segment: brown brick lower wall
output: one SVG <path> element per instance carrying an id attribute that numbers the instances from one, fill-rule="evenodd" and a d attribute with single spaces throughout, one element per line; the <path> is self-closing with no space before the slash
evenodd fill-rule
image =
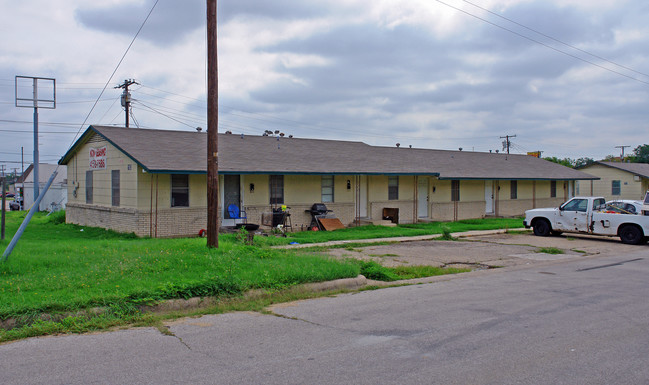
<path id="1" fill-rule="evenodd" d="M 372 219 L 379 220 L 383 218 L 383 209 L 388 208 L 394 209 L 398 209 L 398 224 L 404 224 L 413 223 L 413 219 L 414 201 L 385 201 L 371 202 L 370 204 L 369 211 Z"/>
<path id="2" fill-rule="evenodd" d="M 67 204 L 66 211 L 66 222 L 85 226 L 100 227 L 126 233 L 134 233 L 139 236 L 168 237 L 197 236 L 200 230 L 206 228 L 207 218 L 207 208 L 171 208 L 152 212 L 118 207 L 107 207 L 95 205 L 75 204 Z"/>

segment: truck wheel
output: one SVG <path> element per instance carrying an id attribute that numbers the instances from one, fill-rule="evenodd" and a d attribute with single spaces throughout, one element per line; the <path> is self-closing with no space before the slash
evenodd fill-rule
<path id="1" fill-rule="evenodd" d="M 551 229 L 550 225 L 548 221 L 544 219 L 537 219 L 533 224 L 533 230 L 535 235 L 538 236 L 548 236 L 550 233 Z"/>
<path id="2" fill-rule="evenodd" d="M 637 227 L 633 225 L 624 225 L 619 229 L 618 233 L 620 238 L 623 243 L 628 244 L 641 244 L 645 240 L 643 232 Z"/>

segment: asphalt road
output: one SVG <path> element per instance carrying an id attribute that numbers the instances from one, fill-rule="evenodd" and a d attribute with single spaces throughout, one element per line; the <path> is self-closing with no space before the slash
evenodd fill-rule
<path id="1" fill-rule="evenodd" d="M 620 255 L 612 254 L 514 269 L 482 271 L 435 283 L 362 292 L 277 306 L 272 309 L 274 315 L 239 313 L 185 319 L 168 324 L 172 337 L 152 328 L 141 328 L 108 333 L 30 339 L 0 346 L 0 384 L 414 384 L 649 384 L 649 246 L 639 246 Z"/>

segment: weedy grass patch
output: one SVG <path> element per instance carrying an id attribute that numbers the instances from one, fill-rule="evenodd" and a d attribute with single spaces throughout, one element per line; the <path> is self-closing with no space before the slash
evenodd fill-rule
<path id="1" fill-rule="evenodd" d="M 378 263 L 371 261 L 358 261 L 361 272 L 366 278 L 373 280 L 390 282 L 399 280 L 414 279 L 441 275 L 462 273 L 472 271 L 468 268 L 458 268 L 444 267 L 446 268 L 425 265 L 407 266 L 389 267 L 383 266 Z"/>
<path id="2" fill-rule="evenodd" d="M 536 250 L 539 253 L 553 254 L 555 255 L 560 254 L 564 254 L 564 251 L 561 249 L 554 247 L 542 247 Z"/>

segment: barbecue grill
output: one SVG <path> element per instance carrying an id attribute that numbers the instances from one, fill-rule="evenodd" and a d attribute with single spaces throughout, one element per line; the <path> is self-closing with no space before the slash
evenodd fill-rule
<path id="1" fill-rule="evenodd" d="M 311 222 L 308 228 L 312 230 L 318 229 L 316 230 L 322 230 L 320 223 L 318 219 L 327 217 L 327 214 L 332 212 L 332 210 L 329 210 L 324 203 L 316 203 L 311 206 L 311 209 L 304 211 L 310 213 L 312 218 Z"/>

